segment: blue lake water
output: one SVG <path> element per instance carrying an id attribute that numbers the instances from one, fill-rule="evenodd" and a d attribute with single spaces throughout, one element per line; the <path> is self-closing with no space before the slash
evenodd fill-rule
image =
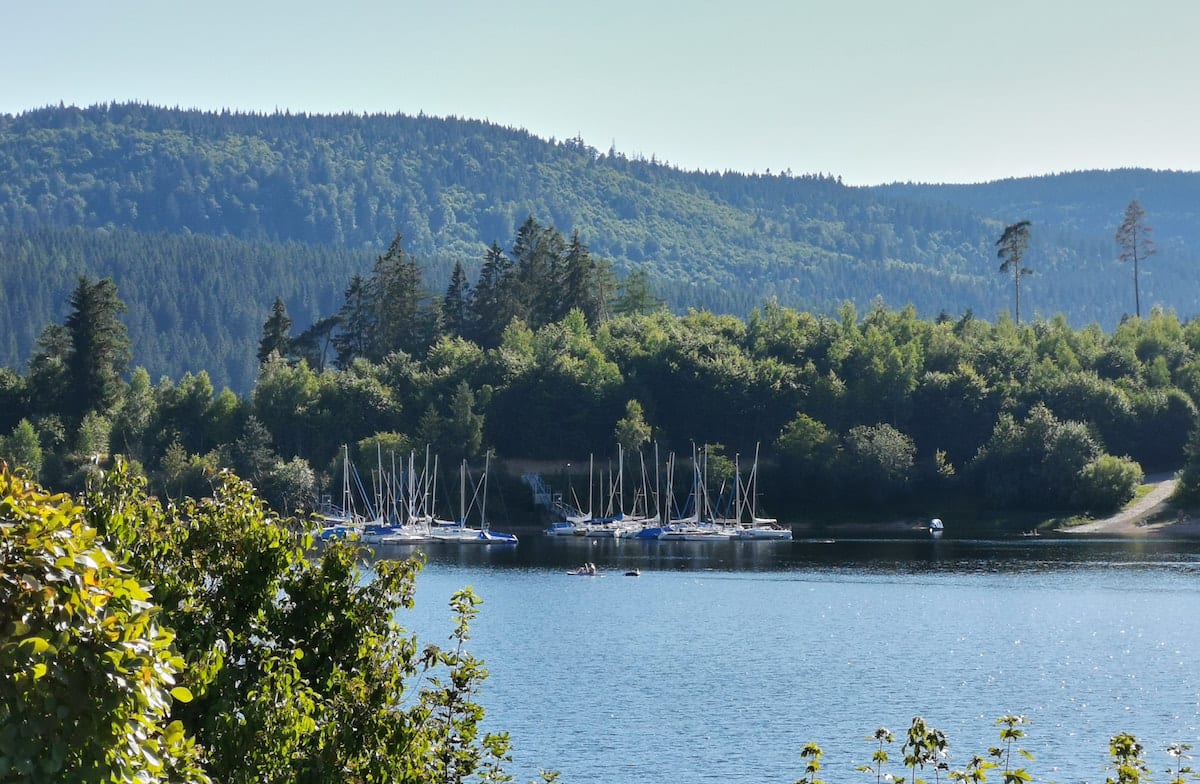
<path id="1" fill-rule="evenodd" d="M 800 747 L 813 740 L 825 750 L 823 777 L 830 782 L 865 780 L 854 768 L 869 762 L 874 746 L 864 738 L 883 725 L 898 737 L 889 754 L 898 761 L 904 732 L 916 714 L 948 735 L 952 768 L 998 744 L 997 716 L 1022 713 L 1031 720 L 1023 746 L 1038 759 L 1024 763 L 1039 781 L 1104 782 L 1109 738 L 1120 731 L 1137 734 L 1160 781 L 1170 761 L 1163 749 L 1172 742 L 1200 743 L 1200 543 L 1034 538 L 1007 541 L 901 540 L 687 543 L 525 538 L 518 548 L 496 549 L 428 546 L 429 564 L 418 579 L 417 608 L 399 619 L 425 642 L 443 642 L 452 628 L 447 602 L 452 591 L 470 585 L 484 600 L 470 646 L 491 672 L 481 695 L 489 727 L 512 733 L 516 781 L 527 782 L 542 768 L 560 770 L 564 784 L 647 784 L 651 782 L 794 782 L 802 774 Z M 564 572 L 586 560 L 599 564 L 603 577 L 571 577 Z M 621 576 L 635 566 L 641 577 Z"/>

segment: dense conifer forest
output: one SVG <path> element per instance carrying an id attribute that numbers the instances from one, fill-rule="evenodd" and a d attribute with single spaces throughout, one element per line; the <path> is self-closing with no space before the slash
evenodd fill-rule
<path id="1" fill-rule="evenodd" d="M 492 450 L 504 461 L 562 461 L 658 447 L 686 455 L 697 441 L 724 467 L 763 446 L 765 500 L 782 515 L 820 514 L 822 509 L 898 510 L 915 497 L 977 509 L 1103 512 L 1127 500 L 1145 470 L 1176 468 L 1200 452 L 1190 440 L 1200 396 L 1200 323 L 1191 320 L 1200 287 L 1184 274 L 1197 248 L 1190 193 L 1200 175 L 1142 171 L 1092 172 L 970 186 L 848 187 L 829 176 L 690 172 L 475 121 L 401 116 L 268 116 L 116 106 L 50 108 L 0 120 L 0 454 L 56 487 L 77 488 L 115 453 L 125 454 L 164 498 L 206 493 L 215 470 L 228 467 L 249 480 L 279 509 L 309 508 L 339 472 L 341 445 L 359 462 L 379 451 L 433 450 L 449 466 Z M 1115 238 L 1123 212 L 1158 225 L 1136 285 Z"/>
<path id="2" fill-rule="evenodd" d="M 1119 262 L 1113 236 L 1127 202 L 1140 198 L 1160 251 L 1142 273 L 1145 301 L 1190 316 L 1200 303 L 1200 283 L 1187 274 L 1200 256 L 1196 204 L 1200 174 L 1143 171 L 1085 172 L 968 186 L 915 185 L 851 188 L 824 174 L 698 172 L 591 148 L 580 139 L 542 140 L 524 131 L 473 120 L 396 115 L 261 115 L 116 104 L 83 108 L 60 106 L 0 117 L 0 364 L 24 366 L 43 323 L 60 319 L 78 274 L 114 278 L 126 303 L 136 359 L 154 377 L 206 370 L 216 384 L 246 392 L 254 382 L 254 349 L 262 316 L 278 296 L 301 329 L 333 313 L 352 274 L 364 274 L 399 232 L 431 291 L 440 294 L 456 263 L 474 280 L 494 243 L 504 249 L 529 217 L 580 239 L 621 278 L 637 270 L 675 313 L 691 307 L 744 316 L 774 297 L 783 306 L 830 315 L 845 301 L 865 309 L 878 297 L 891 308 L 912 304 L 923 318 L 967 313 L 990 319 L 1011 307 L 1010 294 L 997 270 L 994 242 L 1005 225 L 1026 218 L 1033 223 L 1023 310 L 1048 319 L 1061 312 L 1074 327 L 1096 322 L 1108 330 L 1133 309 L 1132 274 Z"/>

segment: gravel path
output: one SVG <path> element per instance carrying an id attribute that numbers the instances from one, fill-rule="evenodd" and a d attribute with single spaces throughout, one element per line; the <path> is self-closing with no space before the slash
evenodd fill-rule
<path id="1" fill-rule="evenodd" d="M 1190 518 L 1159 520 L 1155 522 L 1149 522 L 1166 509 L 1168 499 L 1175 489 L 1176 481 L 1173 472 L 1146 476 L 1145 483 L 1153 486 L 1152 490 L 1136 502 L 1109 517 L 1081 525 L 1068 527 L 1060 530 L 1067 533 L 1100 534 L 1123 536 L 1177 535 L 1182 536 L 1200 536 L 1200 519 Z"/>

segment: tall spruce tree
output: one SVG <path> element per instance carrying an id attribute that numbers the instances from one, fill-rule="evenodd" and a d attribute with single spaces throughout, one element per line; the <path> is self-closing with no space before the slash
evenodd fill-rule
<path id="1" fill-rule="evenodd" d="M 467 327 L 470 289 L 465 270 L 460 261 L 456 261 L 452 271 L 451 278 L 442 302 L 441 311 L 441 319 L 442 331 L 446 334 L 454 336 L 465 336 Z"/>
<path id="2" fill-rule="evenodd" d="M 288 317 L 286 308 L 281 298 L 277 297 L 272 305 L 271 314 L 263 325 L 263 332 L 260 342 L 257 357 L 260 364 L 264 362 L 274 353 L 281 357 L 287 357 L 291 352 L 291 335 L 292 319 Z"/>
<path id="3" fill-rule="evenodd" d="M 362 275 L 355 273 L 344 293 L 344 302 L 337 315 L 338 333 L 331 339 L 337 354 L 337 365 L 342 368 L 349 367 L 355 358 L 368 356 L 375 339 L 376 327 L 376 319 L 370 295 L 369 285 Z"/>
<path id="4" fill-rule="evenodd" d="M 1123 220 L 1116 233 L 1115 238 L 1121 249 L 1119 260 L 1123 262 L 1132 261 L 1135 290 L 1135 315 L 1140 318 L 1140 298 L 1139 265 L 1156 252 L 1155 244 L 1151 236 L 1152 228 L 1145 223 L 1145 213 L 1138 200 L 1134 199 L 1128 204 Z"/>
<path id="5" fill-rule="evenodd" d="M 79 422 L 88 411 L 108 411 L 119 400 L 122 387 L 121 376 L 126 370 L 131 357 L 131 346 L 126 327 L 118 317 L 127 308 L 117 295 L 117 286 L 111 278 L 94 280 L 82 275 L 70 298 L 71 312 L 65 324 L 71 343 L 71 350 L 65 362 L 70 385 L 64 400 L 64 414 Z"/>
<path id="6" fill-rule="evenodd" d="M 376 332 L 367 356 L 374 361 L 379 361 L 390 352 L 399 350 L 415 356 L 423 354 L 430 344 L 434 330 L 434 314 L 427 306 L 428 294 L 422 289 L 421 271 L 415 260 L 403 250 L 401 234 L 397 233 L 386 253 L 378 258 L 371 279 L 371 296 L 376 318 Z"/>
<path id="7" fill-rule="evenodd" d="M 512 257 L 516 267 L 517 295 L 523 316 L 529 325 L 535 329 L 559 319 L 563 297 L 560 278 L 565 242 L 561 234 L 555 228 L 543 226 L 531 216 L 519 228 L 513 244 Z"/>
<path id="8" fill-rule="evenodd" d="M 520 313 L 520 304 L 515 294 L 513 262 L 495 241 L 486 251 L 477 283 L 470 297 L 469 336 L 483 348 L 494 348 L 500 344 L 505 329 L 512 319 Z"/>
<path id="9" fill-rule="evenodd" d="M 594 326 L 609 316 L 609 301 L 612 297 L 614 285 L 611 269 L 607 263 L 592 256 L 587 246 L 580 238 L 578 230 L 573 232 L 562 260 L 561 293 L 554 321 L 561 320 L 572 308 L 578 308 L 584 315 L 590 325 Z"/>

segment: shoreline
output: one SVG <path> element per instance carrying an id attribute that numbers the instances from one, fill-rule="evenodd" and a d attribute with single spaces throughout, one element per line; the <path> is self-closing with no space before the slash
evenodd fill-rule
<path id="1" fill-rule="evenodd" d="M 1054 536 L 1104 536 L 1130 538 L 1180 539 L 1200 539 L 1200 517 L 1183 514 L 1171 516 L 1169 500 L 1177 483 L 1173 472 L 1147 476 L 1142 485 L 1151 485 L 1151 490 L 1130 505 L 1107 517 L 1075 525 L 1061 526 L 1039 531 L 1037 535 Z M 796 535 L 808 537 L 833 536 L 867 536 L 885 534 L 909 536 L 918 535 L 927 530 L 925 523 L 915 523 L 910 520 L 883 523 L 805 524 L 793 525 Z M 1015 532 L 1013 537 L 1023 535 Z"/>

